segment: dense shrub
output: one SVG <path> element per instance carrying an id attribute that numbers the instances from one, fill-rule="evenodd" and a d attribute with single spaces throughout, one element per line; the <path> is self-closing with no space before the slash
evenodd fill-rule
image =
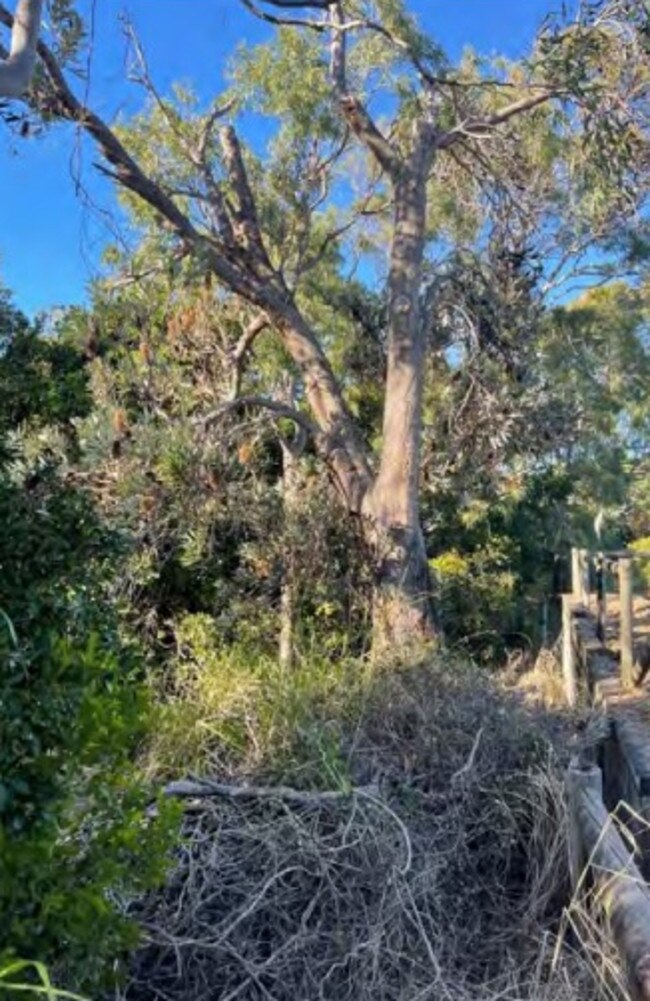
<path id="1" fill-rule="evenodd" d="M 68 481 L 62 456 L 51 447 L 58 433 L 66 451 L 75 434 L 74 421 L 88 409 L 86 372 L 79 352 L 43 338 L 0 297 L 0 517 L 0 857 L 0 968 L 27 960 L 47 963 L 57 983 L 86 993 L 116 977 L 124 950 L 137 940 L 135 925 L 123 915 L 121 899 L 151 887 L 162 879 L 175 826 L 174 811 L 166 806 L 155 821 L 147 818 L 145 808 L 152 796 L 137 768 L 136 755 L 150 728 L 152 707 L 138 660 L 124 640 L 110 597 L 111 563 L 117 563 L 122 548 L 117 534 L 102 526 L 88 493 Z"/>
<path id="2" fill-rule="evenodd" d="M 134 755 L 148 730 L 151 710 L 137 665 L 121 645 L 102 587 L 102 561 L 107 555 L 108 539 L 94 520 L 90 506 L 82 494 L 61 485 L 51 469 L 31 488 L 12 482 L 6 469 L 0 473 L 0 515 L 6 528 L 0 537 L 0 660 L 0 909 L 4 915 L 0 935 L 0 960 L 29 957 L 49 962 L 67 985 L 86 989 L 111 976 L 121 952 L 135 941 L 134 926 L 116 909 L 116 893 L 132 893 L 153 885 L 163 874 L 174 821 L 166 808 L 159 822 L 145 822 L 144 806 L 151 795 L 134 766 Z"/>

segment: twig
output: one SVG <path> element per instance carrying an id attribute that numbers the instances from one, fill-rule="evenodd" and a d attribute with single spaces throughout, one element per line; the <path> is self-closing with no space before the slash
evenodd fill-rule
<path id="1" fill-rule="evenodd" d="M 475 737 L 468 759 L 464 765 L 452 775 L 450 782 L 452 785 L 459 781 L 462 777 L 470 772 L 473 767 L 480 742 L 483 732 L 483 727 L 480 727 Z"/>

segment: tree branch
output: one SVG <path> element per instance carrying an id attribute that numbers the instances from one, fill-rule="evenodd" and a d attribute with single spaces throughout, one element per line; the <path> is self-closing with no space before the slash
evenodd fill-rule
<path id="1" fill-rule="evenodd" d="M 289 406 L 271 398 L 251 395 L 252 396 L 243 396 L 231 401 L 227 401 L 215 410 L 194 420 L 196 424 L 206 429 L 217 422 L 228 413 L 248 407 L 254 407 L 268 410 L 279 418 L 287 418 L 311 435 L 315 435 L 315 428 L 306 416 Z"/>
<path id="2" fill-rule="evenodd" d="M 292 26 L 311 29 L 320 32 L 326 31 L 328 26 L 326 21 L 315 21 L 302 18 L 286 17 L 281 17 L 270 13 L 261 9 L 251 0 L 241 0 L 244 6 L 255 16 L 261 20 L 276 26 Z M 295 6 L 295 8 L 309 6 L 301 4 Z M 262 2 L 272 2 L 272 0 L 262 0 Z M 286 6 L 278 4 L 275 6 Z"/>
<path id="3" fill-rule="evenodd" d="M 233 367 L 233 379 L 231 393 L 233 403 L 239 396 L 243 364 L 252 347 L 255 340 L 262 332 L 270 326 L 270 319 L 265 313 L 261 313 L 250 322 L 245 329 L 232 352 L 231 359 Z"/>
<path id="4" fill-rule="evenodd" d="M 378 789 L 373 786 L 361 788 L 353 788 L 348 791 L 326 791 L 322 792 L 297 790 L 286 786 L 267 787 L 246 785 L 231 785 L 205 779 L 186 779 L 171 782 L 163 788 L 164 796 L 186 798 L 203 798 L 218 797 L 230 799 L 249 799 L 282 801 L 299 806 L 321 806 L 327 804 L 336 804 L 347 801 L 356 795 L 378 797 Z"/>
<path id="5" fill-rule="evenodd" d="M 511 103 L 501 110 L 483 118 L 468 119 L 438 137 L 436 144 L 436 149 L 447 149 L 463 138 L 470 136 L 478 137 L 490 133 L 492 129 L 514 117 L 532 109 L 546 102 L 559 93 L 558 91 L 550 88 L 545 88 Z"/>
<path id="6" fill-rule="evenodd" d="M 6 14 L 9 20 L 2 19 L 4 24 L 12 23 L 11 47 L 9 54 L 0 61 L 0 97 L 21 97 L 28 90 L 35 63 L 43 0 L 19 0 L 14 17 L 4 7 L 0 7 L 0 13 Z"/>
<path id="7" fill-rule="evenodd" d="M 153 265 L 152 266 L 135 271 L 131 268 L 116 277 L 111 279 L 107 278 L 102 281 L 102 285 L 109 291 L 114 291 L 134 284 L 138 284 L 150 277 L 164 273 L 168 268 L 168 262 Z M 188 254 L 187 248 L 181 248 L 172 255 L 173 262 L 181 262 Z"/>
<path id="8" fill-rule="evenodd" d="M 343 27 L 343 19 L 341 5 L 338 1 L 331 4 L 330 15 L 330 24 L 332 35 L 330 54 L 330 69 L 333 85 L 338 95 L 340 108 L 348 126 L 370 151 L 385 172 L 394 178 L 400 165 L 400 159 L 396 150 L 379 129 L 369 113 L 360 100 L 348 92 L 347 85 L 346 54 L 346 36 Z"/>
<path id="9" fill-rule="evenodd" d="M 344 95 L 340 101 L 340 107 L 349 127 L 371 152 L 383 170 L 391 176 L 395 177 L 401 165 L 401 159 L 397 151 L 389 141 L 378 128 L 360 100 L 351 95 Z"/>
<path id="10" fill-rule="evenodd" d="M 210 267 L 216 276 L 235 292 L 255 301 L 259 280 L 221 243 L 202 235 L 161 186 L 145 174 L 114 133 L 98 116 L 79 101 L 69 87 L 54 55 L 47 45 L 41 41 L 36 47 L 53 92 L 48 97 L 48 110 L 61 118 L 77 123 L 95 140 L 103 156 L 113 169 L 105 171 L 122 186 L 140 197 L 161 216 L 164 224 L 177 235 L 183 245 L 193 247 L 208 258 Z M 12 26 L 13 18 L 6 9 L 0 6 L 0 22 Z"/>
<path id="11" fill-rule="evenodd" d="M 191 252 L 222 284 L 267 314 L 276 328 L 285 348 L 300 372 L 316 425 L 311 425 L 306 418 L 289 410 L 280 414 L 309 427 L 310 434 L 318 428 L 319 451 L 334 470 L 345 501 L 352 510 L 358 511 L 372 479 L 368 450 L 349 413 L 339 384 L 316 333 L 300 311 L 281 278 L 270 265 L 261 239 L 254 201 L 237 138 L 233 130 L 227 129 L 221 134 L 231 182 L 237 196 L 240 220 L 248 234 L 249 246 L 231 246 L 196 229 L 190 218 L 155 180 L 147 176 L 111 129 L 93 112 L 78 100 L 70 88 L 53 53 L 42 41 L 37 48 L 49 85 L 37 95 L 52 116 L 75 123 L 90 135 L 111 168 L 111 175 L 119 185 L 137 195 L 161 217 L 163 223 L 179 240 L 182 248 Z M 0 5 L 0 22 L 13 27 L 13 16 Z M 256 267 L 261 261 L 266 265 L 262 275 Z M 271 409 L 279 412 L 271 400 Z"/>
<path id="12" fill-rule="evenodd" d="M 262 237 L 254 198 L 251 190 L 239 140 L 233 127 L 228 125 L 220 130 L 220 135 L 224 161 L 230 182 L 236 195 L 239 207 L 235 220 L 235 237 L 241 236 L 258 261 L 270 270 L 274 270 L 267 254 Z"/>
<path id="13" fill-rule="evenodd" d="M 216 234 L 232 247 L 235 243 L 234 234 L 221 188 L 216 181 L 208 164 L 207 157 L 210 138 L 216 122 L 225 115 L 233 106 L 233 100 L 223 105 L 215 105 L 207 115 L 196 148 L 189 142 L 166 103 L 161 96 L 152 79 L 145 54 L 134 27 L 127 19 L 126 24 L 127 35 L 133 46 L 140 69 L 140 74 L 136 79 L 153 98 L 169 127 L 190 161 L 200 173 L 206 189 L 207 198 L 195 192 L 190 195 L 205 202 L 212 217 L 210 224 Z"/>

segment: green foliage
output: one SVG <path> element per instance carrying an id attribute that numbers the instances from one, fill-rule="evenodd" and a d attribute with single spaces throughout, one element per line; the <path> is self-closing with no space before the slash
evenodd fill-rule
<path id="1" fill-rule="evenodd" d="M 121 552 L 117 537 L 100 524 L 89 495 L 61 477 L 60 458 L 46 445 L 38 449 L 40 430 L 30 445 L 30 428 L 76 420 L 89 407 L 84 378 L 79 378 L 79 354 L 55 342 L 43 344 L 23 326 L 17 335 L 10 329 L 0 369 L 7 390 L 4 431 L 12 435 L 11 461 L 0 462 L 0 571 L 0 909 L 4 915 L 0 937 L 0 964 L 10 963 L 29 955 L 47 963 L 65 985 L 91 991 L 117 975 L 122 951 L 136 940 L 135 926 L 124 914 L 120 902 L 161 880 L 175 825 L 174 811 L 163 805 L 157 820 L 146 820 L 145 806 L 152 796 L 135 764 L 135 754 L 148 732 L 151 710 L 140 668 L 119 637 L 119 624 L 110 603 L 110 560 Z M 45 358 L 48 377 L 39 369 Z"/>
<path id="2" fill-rule="evenodd" d="M 503 653 L 502 643 L 512 621 L 513 606 L 516 596 L 516 578 L 511 568 L 513 562 L 508 551 L 509 539 L 491 539 L 489 545 L 462 556 L 456 549 L 443 553 L 430 561 L 438 587 L 440 614 L 449 639 L 460 643 L 481 654 L 488 664 L 496 662 Z"/>
<path id="3" fill-rule="evenodd" d="M 644 590 L 647 592 L 650 588 L 650 559 L 640 558 L 635 563 L 635 574 L 640 581 Z M 650 536 L 646 536 L 635 540 L 629 544 L 629 548 L 645 553 L 650 553 Z"/>
<path id="4" fill-rule="evenodd" d="M 274 45 L 263 45 L 250 49 L 241 48 L 236 61 L 231 68 L 232 82 L 240 99 L 248 101 L 261 113 L 278 118 L 284 133 L 282 140 L 294 142 L 313 140 L 314 136 L 338 136 L 341 131 L 340 117 L 336 113 L 331 101 L 327 62 L 319 39 L 306 32 L 281 29 Z M 290 79 L 299 65 L 302 83 L 300 87 L 286 86 Z"/>
<path id="5" fill-rule="evenodd" d="M 435 524 L 432 528 L 433 547 L 442 550 L 431 562 L 438 589 L 445 632 L 449 641 L 488 665 L 502 662 L 507 649 L 536 646 L 546 638 L 543 630 L 554 627 L 553 620 L 546 621 L 549 601 L 562 589 L 566 578 L 569 547 L 580 534 L 580 509 L 572 494 L 572 482 L 565 470 L 560 468 L 526 474 L 511 472 L 497 483 L 475 484 L 472 493 L 467 492 L 461 506 L 454 494 L 438 495 Z M 445 539 L 454 539 L 454 549 L 441 549 Z"/>
<path id="6" fill-rule="evenodd" d="M 102 540 L 84 498 L 52 481 L 38 483 L 35 496 L 7 482 L 6 473 L 0 475 L 0 507 L 11 530 L 0 543 L 2 629 L 0 633 L 0 733 L 0 904 L 5 918 L 0 936 L 0 956 L 35 955 L 53 964 L 67 983 L 90 987 L 109 977 L 113 960 L 134 940 L 134 927 L 115 907 L 115 894 L 137 892 L 161 879 L 174 822 L 166 809 L 158 822 L 144 822 L 144 808 L 150 795 L 133 764 L 133 756 L 147 732 L 150 710 L 136 667 L 119 644 L 100 584 Z"/>
<path id="7" fill-rule="evenodd" d="M 74 0 L 48 0 L 48 10 L 55 43 L 53 47 L 57 58 L 61 65 L 67 65 L 74 62 L 86 37 L 86 33 L 83 21 L 74 4 Z"/>
<path id="8" fill-rule="evenodd" d="M 37 325 L 32 325 L 12 306 L 7 292 L 0 287 L 0 435 L 26 422 L 39 426 L 68 423 L 72 418 L 88 412 L 91 403 L 83 357 L 73 346 L 63 343 L 55 337 L 45 337 Z"/>

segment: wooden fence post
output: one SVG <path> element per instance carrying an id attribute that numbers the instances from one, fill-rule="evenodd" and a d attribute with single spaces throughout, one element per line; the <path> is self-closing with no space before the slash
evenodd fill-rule
<path id="1" fill-rule="evenodd" d="M 619 589 L 620 611 L 620 675 L 623 688 L 629 689 L 634 686 L 634 645 L 633 622 L 633 595 L 632 558 L 626 556 L 619 559 Z"/>
<path id="2" fill-rule="evenodd" d="M 576 547 L 572 547 L 571 552 L 571 587 L 572 593 L 575 599 L 578 600 L 580 596 L 580 582 L 581 578 L 580 557 L 580 550 Z"/>
<path id="3" fill-rule="evenodd" d="M 572 617 L 573 596 L 565 593 L 562 597 L 562 663 L 566 701 L 570 707 L 575 706 L 577 698 L 577 685 L 575 652 Z"/>
<path id="4" fill-rule="evenodd" d="M 597 605 L 597 637 L 604 646 L 606 635 L 605 631 L 606 619 L 606 568 L 604 555 L 602 552 L 598 554 L 596 565 L 596 583 Z"/>
<path id="5" fill-rule="evenodd" d="M 589 603 L 590 582 L 589 567 L 589 555 L 588 550 L 573 547 L 571 551 L 572 567 L 572 590 L 574 598 L 579 601 L 587 607 Z"/>
<path id="6" fill-rule="evenodd" d="M 566 777 L 568 820 L 568 839 L 569 867 L 570 876 L 573 892 L 577 890 L 584 870 L 588 860 L 588 854 L 580 824 L 578 804 L 578 791 L 588 790 L 593 796 L 602 799 L 603 791 L 603 781 L 601 769 L 594 765 L 587 768 L 582 767 L 577 760 L 572 759 Z"/>
<path id="7" fill-rule="evenodd" d="M 589 605 L 590 593 L 590 562 L 589 551 L 585 549 L 580 549 L 580 600 L 587 609 Z"/>

